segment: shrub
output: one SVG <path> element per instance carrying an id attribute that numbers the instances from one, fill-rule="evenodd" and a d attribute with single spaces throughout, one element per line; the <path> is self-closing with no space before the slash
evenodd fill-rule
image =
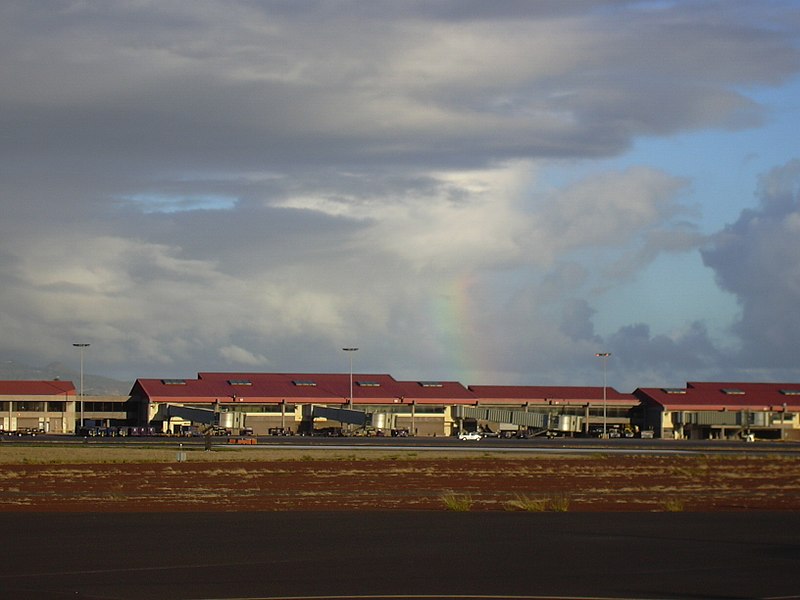
<path id="1" fill-rule="evenodd" d="M 558 512 L 568 512 L 570 502 L 568 496 L 562 494 L 558 494 L 560 495 L 555 495 L 548 498 L 548 506 L 551 511 Z"/>
<path id="2" fill-rule="evenodd" d="M 507 501 L 505 504 L 507 510 L 519 510 L 531 512 L 542 512 L 547 509 L 548 503 L 546 499 L 540 498 L 533 498 L 523 495 L 517 495 L 514 499 Z"/>
<path id="3" fill-rule="evenodd" d="M 470 510 L 473 504 L 472 498 L 468 495 L 461 495 L 450 492 L 450 493 L 443 494 L 441 498 L 445 506 L 449 510 L 459 512 L 466 512 Z"/>
<path id="4" fill-rule="evenodd" d="M 665 511 L 670 512 L 682 512 L 684 509 L 684 504 L 682 500 L 673 498 L 671 499 L 667 499 L 662 502 L 662 507 Z"/>

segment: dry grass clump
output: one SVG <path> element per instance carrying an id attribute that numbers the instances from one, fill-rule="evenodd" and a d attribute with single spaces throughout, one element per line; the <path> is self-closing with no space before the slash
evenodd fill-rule
<path id="1" fill-rule="evenodd" d="M 556 512 L 565 512 L 569 511 L 570 501 L 569 497 L 565 494 L 556 494 L 548 497 L 548 506 L 551 511 Z"/>
<path id="2" fill-rule="evenodd" d="M 452 492 L 449 492 L 442 494 L 441 499 L 446 509 L 457 512 L 468 512 L 473 507 L 473 501 L 470 495 L 466 494 L 457 494 Z"/>
<path id="3" fill-rule="evenodd" d="M 559 493 L 550 495 L 543 497 L 531 497 L 524 495 L 516 495 L 515 498 L 504 503 L 506 510 L 520 510 L 530 512 L 543 512 L 547 511 L 554 512 L 567 512 L 569 509 L 570 501 L 568 495 Z"/>
<path id="4" fill-rule="evenodd" d="M 504 505 L 507 510 L 520 510 L 530 512 L 544 512 L 548 506 L 547 499 L 543 498 L 534 498 L 524 495 L 517 495 L 514 499 L 507 501 Z"/>
<path id="5" fill-rule="evenodd" d="M 682 512 L 686 506 L 682 500 L 675 498 L 669 498 L 662 501 L 661 506 L 664 511 L 669 512 Z"/>

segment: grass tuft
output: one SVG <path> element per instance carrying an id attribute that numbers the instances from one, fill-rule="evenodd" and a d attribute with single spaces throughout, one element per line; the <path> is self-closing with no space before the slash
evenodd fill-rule
<path id="1" fill-rule="evenodd" d="M 664 510 L 668 512 L 682 512 L 685 507 L 683 500 L 672 498 L 671 499 L 667 499 L 662 502 L 661 505 Z"/>
<path id="2" fill-rule="evenodd" d="M 530 512 L 543 512 L 547 509 L 548 505 L 547 499 L 541 498 L 533 498 L 523 495 L 517 495 L 514 499 L 510 500 L 505 503 L 506 510 L 520 510 Z"/>
<path id="3" fill-rule="evenodd" d="M 504 503 L 505 508 L 510 511 L 517 510 L 532 512 L 543 512 L 547 511 L 556 512 L 568 512 L 570 502 L 568 496 L 564 494 L 557 494 L 545 497 L 531 497 L 523 495 L 517 495 L 515 498 Z"/>
<path id="4" fill-rule="evenodd" d="M 558 512 L 568 512 L 570 503 L 569 497 L 565 494 L 559 494 L 548 497 L 548 506 L 551 511 Z"/>
<path id="5" fill-rule="evenodd" d="M 441 499 L 446 509 L 456 512 L 467 512 L 471 510 L 473 503 L 472 497 L 468 495 L 456 494 L 452 492 L 449 492 L 442 495 Z"/>

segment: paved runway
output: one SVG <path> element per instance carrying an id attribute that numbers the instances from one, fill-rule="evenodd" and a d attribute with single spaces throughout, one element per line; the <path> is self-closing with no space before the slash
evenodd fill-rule
<path id="1" fill-rule="evenodd" d="M 800 598 L 800 513 L 677 513 L 629 514 L 390 512 L 321 513 L 36 514 L 0 513 L 0 598 L 31 599 L 159 599 L 406 596 L 425 597 L 714 598 Z"/>
<path id="2" fill-rule="evenodd" d="M 709 440 L 623 439 L 602 440 L 595 438 L 513 439 L 485 438 L 479 441 L 462 441 L 455 437 L 419 437 L 415 438 L 369 437 L 266 436 L 257 437 L 257 444 L 236 446 L 236 450 L 329 450 L 350 451 L 367 450 L 431 452 L 473 451 L 506 453 L 613 454 L 755 454 L 767 454 L 800 457 L 800 442 L 761 441 L 749 445 L 741 441 Z M 77 445 L 89 447 L 160 447 L 201 449 L 207 441 L 200 437 L 184 438 L 160 436 L 146 437 L 83 438 L 59 435 L 44 435 L 31 438 L 0 435 L 2 443 L 20 446 Z M 211 442 L 215 447 L 232 449 L 227 437 L 215 437 Z"/>

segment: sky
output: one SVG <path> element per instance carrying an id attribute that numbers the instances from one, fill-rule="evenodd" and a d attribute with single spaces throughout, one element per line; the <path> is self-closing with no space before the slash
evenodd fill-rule
<path id="1" fill-rule="evenodd" d="M 580 1 L 384 0 L 273 1 L 197 0 L 52 1 L 0 0 L 0 360 L 78 366 L 76 343 L 91 343 L 84 356 L 86 372 L 121 379 L 191 377 L 202 371 L 348 372 L 389 373 L 399 379 L 459 381 L 468 385 L 602 385 L 604 380 L 621 391 L 705 381 L 800 382 L 800 17 L 795 0 Z"/>

